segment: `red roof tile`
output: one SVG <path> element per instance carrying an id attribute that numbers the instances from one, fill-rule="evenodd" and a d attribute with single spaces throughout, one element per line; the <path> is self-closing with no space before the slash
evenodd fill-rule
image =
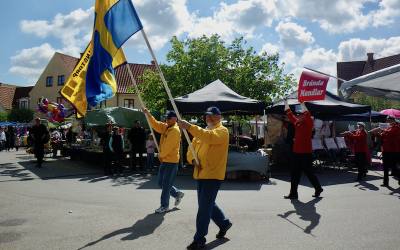
<path id="1" fill-rule="evenodd" d="M 17 86 L 0 83 L 0 102 L 6 110 L 10 110 L 12 107 L 13 99 L 16 88 L 16 87 Z"/>
<path id="2" fill-rule="evenodd" d="M 69 56 L 64 54 L 62 54 L 58 52 L 55 52 L 60 55 L 61 58 L 64 62 L 69 71 L 72 72 L 79 61 L 79 59 L 74 57 Z"/>
<path id="3" fill-rule="evenodd" d="M 133 86 L 133 83 L 130 76 L 127 68 L 126 65 L 116 68 L 115 71 L 115 75 L 117 83 L 117 93 L 124 94 L 128 93 L 127 91 L 127 87 L 129 86 Z M 153 71 L 156 71 L 156 65 L 154 64 L 136 64 L 130 63 L 127 65 L 129 65 L 137 85 L 139 85 L 144 81 L 139 79 L 138 80 L 138 76 L 143 75 L 145 71 L 145 70 L 149 69 Z"/>

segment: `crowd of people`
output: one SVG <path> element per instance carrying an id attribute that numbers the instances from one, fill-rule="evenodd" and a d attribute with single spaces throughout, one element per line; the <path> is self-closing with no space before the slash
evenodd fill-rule
<path id="1" fill-rule="evenodd" d="M 21 146 L 21 142 L 22 134 L 19 133 L 15 131 L 13 127 L 9 127 L 5 126 L 7 127 L 0 127 L 0 152 L 4 150 L 7 151 L 13 150 L 15 148 L 17 152 L 20 146 Z"/>

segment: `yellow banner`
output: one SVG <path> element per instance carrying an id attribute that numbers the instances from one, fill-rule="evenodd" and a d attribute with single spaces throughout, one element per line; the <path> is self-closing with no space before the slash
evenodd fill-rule
<path id="1" fill-rule="evenodd" d="M 86 73 L 90 58 L 91 58 L 90 48 L 92 47 L 90 42 L 84 53 L 73 71 L 67 81 L 65 85 L 61 90 L 62 96 L 68 100 L 77 110 L 77 118 L 81 118 L 85 116 L 88 104 L 87 102 L 86 95 L 85 83 L 86 79 Z M 121 47 L 117 52 L 113 60 L 113 68 L 120 66 L 127 62 L 123 51 Z"/>

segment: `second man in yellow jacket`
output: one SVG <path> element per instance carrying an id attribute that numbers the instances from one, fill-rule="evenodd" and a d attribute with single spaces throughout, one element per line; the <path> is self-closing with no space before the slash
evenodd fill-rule
<path id="1" fill-rule="evenodd" d="M 169 212 L 169 202 L 170 196 L 175 197 L 175 207 L 179 204 L 184 195 L 180 190 L 173 186 L 174 181 L 178 170 L 179 154 L 181 133 L 179 128 L 176 123 L 177 119 L 176 113 L 172 110 L 167 112 L 164 116 L 166 119 L 166 123 L 158 121 L 151 115 L 147 109 L 142 108 L 142 112 L 149 117 L 150 126 L 157 132 L 161 134 L 161 137 L 159 145 L 159 157 L 160 164 L 158 176 L 158 185 L 162 188 L 161 201 L 161 206 L 154 212 L 159 213 Z"/>

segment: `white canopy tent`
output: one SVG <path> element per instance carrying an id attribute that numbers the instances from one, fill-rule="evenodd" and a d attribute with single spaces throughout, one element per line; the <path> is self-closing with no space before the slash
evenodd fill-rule
<path id="1" fill-rule="evenodd" d="M 377 97 L 381 97 L 390 100 L 395 100 L 400 101 L 400 64 L 398 64 L 393 66 L 361 76 L 357 78 L 343 82 L 339 91 L 339 95 L 342 100 L 347 102 L 352 94 L 356 91 L 365 93 L 370 96 Z"/>

